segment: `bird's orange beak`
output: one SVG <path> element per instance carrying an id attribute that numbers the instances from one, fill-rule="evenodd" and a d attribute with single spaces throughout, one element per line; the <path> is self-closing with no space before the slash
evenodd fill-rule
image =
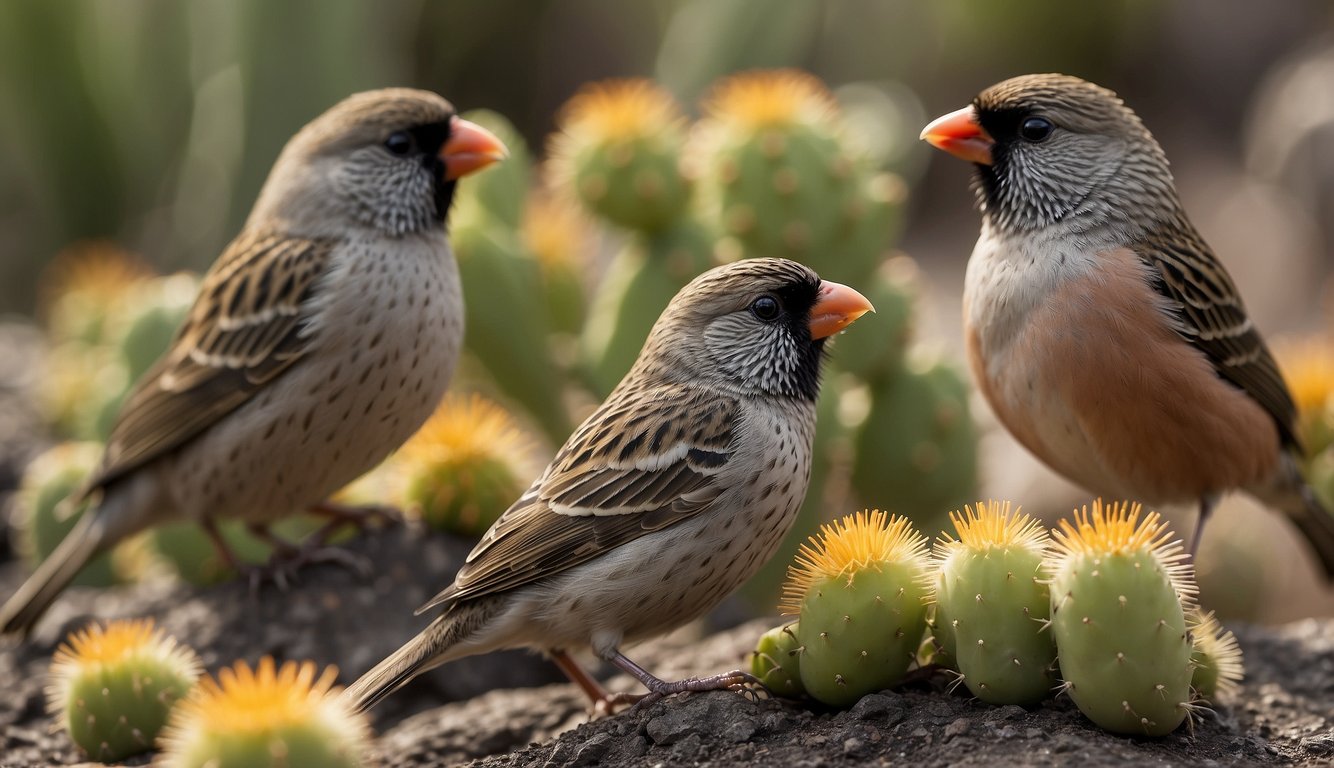
<path id="1" fill-rule="evenodd" d="M 811 310 L 809 324 L 812 339 L 822 339 L 832 335 L 846 328 L 867 312 L 874 312 L 874 308 L 867 298 L 851 287 L 824 279 L 820 286 L 818 300 Z"/>
<path id="2" fill-rule="evenodd" d="M 493 133 L 478 125 L 455 116 L 451 122 L 450 137 L 440 149 L 439 155 L 445 166 L 445 179 L 455 180 L 480 170 L 508 157 L 508 149 Z"/>
<path id="3" fill-rule="evenodd" d="M 919 137 L 937 148 L 967 161 L 983 165 L 991 165 L 993 161 L 992 152 L 994 141 L 978 122 L 976 112 L 971 105 L 940 117 L 930 123 L 924 128 Z"/>

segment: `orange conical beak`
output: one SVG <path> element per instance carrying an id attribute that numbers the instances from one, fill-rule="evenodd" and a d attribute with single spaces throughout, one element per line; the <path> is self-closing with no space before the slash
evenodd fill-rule
<path id="1" fill-rule="evenodd" d="M 508 151 L 504 144 L 491 132 L 476 124 L 454 116 L 451 122 L 450 137 L 440 149 L 439 155 L 446 168 L 445 176 L 446 180 L 455 180 L 480 170 L 508 157 Z"/>
<path id="2" fill-rule="evenodd" d="M 812 339 L 821 339 L 832 335 L 846 328 L 867 312 L 874 312 L 874 308 L 867 298 L 851 287 L 835 282 L 823 280 L 820 286 L 818 300 L 811 310 L 809 324 Z"/>
<path id="3" fill-rule="evenodd" d="M 967 161 L 983 165 L 991 165 L 993 161 L 992 152 L 994 141 L 981 126 L 978 122 L 976 112 L 971 105 L 940 117 L 930 123 L 924 128 L 919 137 L 935 147 Z"/>

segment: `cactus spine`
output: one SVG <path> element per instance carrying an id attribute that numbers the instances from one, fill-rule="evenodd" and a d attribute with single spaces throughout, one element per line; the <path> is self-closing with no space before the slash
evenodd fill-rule
<path id="1" fill-rule="evenodd" d="M 1196 606 L 1188 614 L 1192 643 L 1192 653 L 1191 658 L 1193 666 L 1192 685 L 1200 697 L 1210 702 L 1215 702 L 1221 697 L 1233 696 L 1237 691 L 1244 674 L 1242 651 L 1233 633 L 1223 628 L 1212 612 L 1205 613 Z"/>
<path id="2" fill-rule="evenodd" d="M 51 683 L 47 690 L 48 708 L 69 732 L 73 741 L 91 757 L 104 762 L 118 761 L 151 749 L 173 706 L 192 688 L 202 669 L 195 653 L 154 627 L 152 620 L 133 620 L 91 625 L 74 633 L 57 650 L 51 668 Z"/>
<path id="3" fill-rule="evenodd" d="M 802 648 L 799 669 L 801 682 L 811 696 L 831 706 L 848 706 L 865 694 L 896 684 L 914 660 L 925 628 L 924 615 L 928 558 L 925 538 L 915 531 L 907 519 L 877 511 L 861 512 L 821 528 L 821 533 L 801 548 L 784 589 L 783 612 L 801 615 L 796 635 Z"/>
<path id="4" fill-rule="evenodd" d="M 1067 691 L 1082 712 L 1101 727 L 1117 733 L 1159 736 L 1175 731 L 1195 707 L 1191 693 L 1192 649 L 1183 606 L 1192 607 L 1196 590 L 1192 567 L 1183 546 L 1153 511 L 1140 520 L 1141 505 L 1125 502 L 1105 505 L 1097 499 L 1091 509 L 1075 510 L 1073 522 L 1066 518 L 1054 532 L 1054 558 L 1049 562 L 1052 627 Z"/>
<path id="5" fill-rule="evenodd" d="M 936 542 L 934 583 L 935 625 L 948 639 L 953 661 L 969 691 L 988 703 L 1030 705 L 1048 696 L 1054 682 L 1052 672 L 1056 654 L 1050 632 L 1045 631 L 1049 612 L 1049 598 L 1042 561 L 1049 538 L 1039 521 L 1010 508 L 1009 502 L 990 501 L 949 515 L 959 538 L 947 534 Z"/>

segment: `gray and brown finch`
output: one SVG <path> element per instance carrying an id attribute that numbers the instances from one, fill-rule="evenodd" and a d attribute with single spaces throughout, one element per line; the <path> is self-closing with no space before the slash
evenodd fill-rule
<path id="1" fill-rule="evenodd" d="M 1074 77 L 1051 74 L 1016 77 L 986 89 L 967 107 L 935 120 L 921 134 L 928 143 L 975 164 L 983 227 L 966 272 L 963 319 L 969 358 L 976 381 L 999 418 L 1023 445 L 1060 473 L 1096 493 L 1154 503 L 1198 502 L 1200 511 L 1191 551 L 1219 494 L 1241 489 L 1289 515 L 1309 541 L 1329 577 L 1334 579 L 1334 518 L 1317 502 L 1300 474 L 1294 402 L 1269 350 L 1248 315 L 1232 279 L 1185 215 L 1162 149 L 1136 115 L 1113 92 Z"/>
<path id="2" fill-rule="evenodd" d="M 460 349 L 463 329 L 462 295 L 444 224 L 458 178 L 504 157 L 505 148 L 491 133 L 458 118 L 451 104 L 431 92 L 389 88 L 350 96 L 307 125 L 283 148 L 243 229 L 206 274 L 198 297 L 169 349 L 133 388 L 114 425 L 99 468 L 72 501 L 90 500 L 93 505 L 59 547 L 0 610 L 3 633 L 27 632 L 88 559 L 138 531 L 168 521 L 197 520 L 216 537 L 215 519 L 243 519 L 262 535 L 270 522 L 314 505 L 382 460 L 425 421 L 445 391 Z"/>
<path id="3" fill-rule="evenodd" d="M 600 707 L 643 697 L 609 695 L 567 655 L 585 648 L 640 680 L 654 698 L 674 692 L 732 687 L 750 679 L 740 672 L 674 682 L 661 681 L 620 653 L 624 645 L 666 632 L 704 614 L 751 576 L 775 551 L 794 520 L 807 489 L 820 369 L 826 339 L 872 308 L 865 298 L 849 287 L 822 280 L 806 266 L 779 259 L 755 259 L 712 269 L 682 289 L 657 321 L 634 366 L 601 406 L 577 429 L 544 472 L 481 539 L 450 586 L 419 610 L 443 609 L 424 631 L 355 682 L 343 695 L 358 710 L 370 707 L 422 672 L 450 660 L 501 649 L 526 648 L 545 651 Z"/>

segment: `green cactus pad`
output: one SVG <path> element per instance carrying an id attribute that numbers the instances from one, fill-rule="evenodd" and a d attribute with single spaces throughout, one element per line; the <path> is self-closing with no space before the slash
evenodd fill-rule
<path id="1" fill-rule="evenodd" d="M 452 394 L 445 398 L 427 422 L 403 448 L 395 462 L 395 471 L 404 478 L 404 504 L 432 528 L 478 539 L 491 525 L 523 492 L 528 474 L 525 470 L 523 459 L 529 449 L 528 443 L 510 415 L 502 408 L 478 395 L 468 397 Z"/>
<path id="2" fill-rule="evenodd" d="M 1104 506 L 1099 499 L 1091 509 L 1076 510 L 1073 523 L 1065 519 L 1053 534 L 1056 544 L 1054 559 L 1049 562 L 1052 628 L 1067 692 L 1082 712 L 1101 727 L 1117 733 L 1158 736 L 1174 731 L 1196 706 L 1191 692 L 1192 650 L 1183 607 L 1192 605 L 1196 588 L 1188 556 L 1156 513 L 1150 513 L 1139 523 L 1140 506 L 1126 503 Z"/>
<path id="3" fill-rule="evenodd" d="M 797 637 L 798 625 L 794 623 L 769 630 L 761 636 L 751 657 L 751 673 L 760 680 L 769 690 L 778 695 L 791 698 L 801 697 L 805 692 L 800 677 L 800 642 Z"/>
<path id="4" fill-rule="evenodd" d="M 1196 607 L 1189 611 L 1187 618 L 1191 633 L 1192 645 L 1191 661 L 1194 668 L 1191 683 L 1199 696 L 1210 702 L 1235 694 L 1244 675 L 1242 651 L 1233 633 L 1223 628 L 1212 612 L 1205 613 Z"/>
<path id="5" fill-rule="evenodd" d="M 603 397 L 624 377 L 637 357 L 653 325 L 678 291 L 698 275 L 714 266 L 712 233 L 700 223 L 686 218 L 672 229 L 649 236 L 637 236 L 626 248 L 614 256 L 595 295 L 581 342 L 582 353 L 588 378 L 598 396 Z"/>
<path id="6" fill-rule="evenodd" d="M 331 666 L 317 678 L 314 662 L 288 662 L 276 669 L 272 657 L 264 657 L 254 671 L 242 661 L 220 671 L 217 680 L 206 678 L 186 701 L 173 713 L 168 730 L 162 736 L 161 764 L 169 768 L 254 768 L 258 766 L 327 766 L 331 768 L 352 768 L 363 765 L 370 731 L 364 717 L 350 712 L 333 687 L 336 670 Z"/>
<path id="7" fill-rule="evenodd" d="M 103 762 L 116 761 L 151 750 L 174 705 L 191 689 L 202 668 L 194 653 L 153 627 L 151 620 L 113 621 L 105 627 L 94 624 L 71 635 L 58 649 L 51 668 L 52 682 L 47 691 L 49 709 L 69 732 L 72 740 L 89 756 Z"/>
<path id="8" fill-rule="evenodd" d="M 469 177 L 459 188 L 457 204 L 468 207 L 477 206 L 481 209 L 480 215 L 512 231 L 520 227 L 523 219 L 526 201 L 532 178 L 532 159 L 526 143 L 519 132 L 507 118 L 492 110 L 470 110 L 459 116 L 489 130 L 504 143 L 509 154 L 502 162 L 496 163 Z"/>
<path id="9" fill-rule="evenodd" d="M 451 233 L 462 282 L 467 287 L 465 347 L 487 369 L 499 390 L 522 405 L 554 443 L 565 440 L 572 428 L 563 398 L 560 373 L 549 348 L 546 311 L 541 301 L 541 276 L 537 262 L 514 232 L 498 227 L 460 226 Z"/>
<path id="10" fill-rule="evenodd" d="M 928 531 L 944 528 L 946 511 L 959 508 L 973 500 L 977 473 L 977 440 L 968 405 L 966 384 L 955 369 L 924 355 L 910 355 L 907 367 L 873 384 L 870 412 L 855 436 L 855 457 L 852 469 L 852 487 L 861 500 L 892 499 L 895 509 Z"/>
<path id="11" fill-rule="evenodd" d="M 1049 611 L 1049 593 L 1043 578 L 1043 558 L 1048 538 L 1038 521 L 1011 509 L 1009 504 L 992 501 L 950 515 L 959 538 L 947 535 L 936 542 L 934 578 L 935 626 L 948 641 L 950 663 L 961 673 L 963 682 L 977 698 L 995 704 L 1031 705 L 1049 696 L 1055 681 L 1052 672 L 1056 654 L 1051 632 L 1045 630 Z"/>
<path id="12" fill-rule="evenodd" d="M 889 687 L 899 681 L 915 659 L 924 630 L 927 559 L 924 539 L 903 517 L 888 518 L 878 510 L 846 517 L 838 523 L 822 526 L 821 535 L 802 547 L 784 590 L 784 612 L 801 614 L 796 635 L 802 647 L 799 673 L 803 686 L 812 697 L 832 706 L 848 706 L 866 694 Z"/>
<path id="13" fill-rule="evenodd" d="M 101 447 L 95 442 L 60 444 L 37 457 L 25 469 L 18 494 L 15 518 L 20 529 L 20 548 L 30 566 L 34 568 L 52 553 L 88 509 L 88 503 L 76 505 L 65 503 L 67 498 L 78 489 L 100 461 Z M 73 584 L 84 586 L 108 586 L 119 581 L 109 554 L 102 554 L 91 560 L 74 579 Z"/>
<path id="14" fill-rule="evenodd" d="M 806 262 L 819 269 L 827 265 L 812 262 L 849 237 L 864 206 L 857 199 L 857 168 L 842 145 L 834 102 L 823 84 L 809 74 L 790 70 L 746 72 L 720 81 L 704 104 L 706 114 L 695 134 L 693 157 L 706 183 L 708 206 L 717 212 L 725 233 L 738 238 L 750 256 L 784 257 Z"/>
<path id="15" fill-rule="evenodd" d="M 864 381 L 880 384 L 883 390 L 885 379 L 898 374 L 904 365 L 904 357 L 912 336 L 913 315 L 920 286 L 919 272 L 915 262 L 909 256 L 898 256 L 884 263 L 875 273 L 865 294 L 875 308 L 874 324 L 878 330 L 873 333 L 840 334 L 833 339 L 833 363 L 840 369 L 854 374 Z"/>
<path id="16" fill-rule="evenodd" d="M 199 278 L 187 272 L 141 282 L 131 290 L 116 321 L 121 330 L 118 344 L 122 358 L 125 362 L 130 381 L 138 380 L 166 351 L 193 304 L 199 287 Z"/>
<path id="17" fill-rule="evenodd" d="M 642 232 L 657 232 L 670 226 L 683 214 L 691 196 L 691 185 L 679 166 L 685 137 L 684 122 L 671 95 L 646 80 L 623 80 L 591 84 L 571 99 L 562 110 L 560 130 L 552 140 L 553 176 L 593 213 L 617 225 Z"/>

